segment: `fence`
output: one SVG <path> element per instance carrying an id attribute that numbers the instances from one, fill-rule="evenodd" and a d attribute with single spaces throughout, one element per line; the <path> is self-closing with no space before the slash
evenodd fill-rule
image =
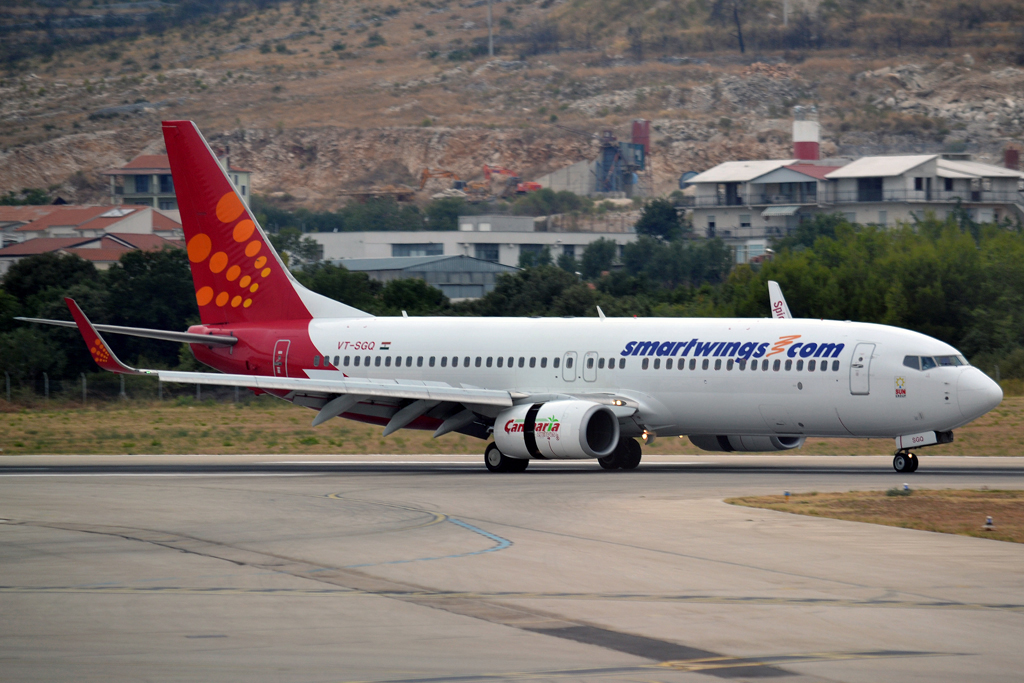
<path id="1" fill-rule="evenodd" d="M 110 373 L 81 374 L 76 378 L 51 378 L 46 372 L 32 378 L 15 378 L 5 372 L 2 398 L 11 404 L 37 406 L 44 402 L 88 404 L 120 401 L 143 400 L 148 401 L 159 400 L 178 401 L 182 400 L 211 401 L 223 403 L 247 401 L 253 394 L 248 390 L 237 387 L 164 383 L 152 376 L 117 375 Z"/>

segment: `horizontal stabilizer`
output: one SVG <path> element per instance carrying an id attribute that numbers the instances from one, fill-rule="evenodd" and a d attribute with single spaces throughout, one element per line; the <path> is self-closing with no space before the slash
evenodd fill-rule
<path id="1" fill-rule="evenodd" d="M 179 332 L 141 328 L 93 324 L 92 327 L 99 332 L 147 338 L 174 342 L 196 344 L 226 346 L 232 346 L 238 342 L 236 337 L 224 335 L 203 335 L 184 332 Z M 78 328 L 77 323 L 71 321 L 16 317 L 15 319 L 20 321 L 72 328 Z"/>

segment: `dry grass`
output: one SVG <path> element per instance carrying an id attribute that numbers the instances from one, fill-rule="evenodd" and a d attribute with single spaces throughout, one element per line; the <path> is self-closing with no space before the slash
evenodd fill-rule
<path id="1" fill-rule="evenodd" d="M 202 454 L 285 453 L 328 454 L 390 453 L 399 454 L 428 453 L 472 454 L 483 452 L 483 441 L 454 433 L 434 440 L 429 432 L 404 430 L 382 439 L 380 427 L 338 419 L 316 428 L 309 427 L 314 412 L 265 397 L 236 404 L 208 402 L 198 403 L 186 398 L 161 402 L 132 401 L 123 403 L 104 403 L 85 408 L 74 402 L 25 409 L 0 400 L 0 452 L 4 455 L 35 454 L 125 454 L 195 453 Z M 928 449 L 925 454 L 946 455 L 1004 456 L 1024 454 L 1024 397 L 1011 397 L 989 414 L 956 432 L 956 443 Z M 893 453 L 892 440 L 812 439 L 794 454 L 849 455 L 885 455 Z M 644 448 L 645 454 L 662 455 L 699 452 L 687 439 L 659 438 Z"/>
<path id="2" fill-rule="evenodd" d="M 727 503 L 806 515 L 937 532 L 978 537 L 1024 544 L 1024 491 L 968 490 L 915 490 L 908 492 L 895 489 L 887 492 L 810 493 L 791 495 L 788 500 L 782 495 L 726 499 Z M 984 530 L 984 524 L 988 516 L 993 517 L 993 530 Z"/>

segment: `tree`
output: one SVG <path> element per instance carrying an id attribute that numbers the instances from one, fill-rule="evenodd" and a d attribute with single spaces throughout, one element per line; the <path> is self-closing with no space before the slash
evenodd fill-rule
<path id="1" fill-rule="evenodd" d="M 618 252 L 618 246 L 613 240 L 602 238 L 589 244 L 584 250 L 581 262 L 581 271 L 584 278 L 593 279 L 600 277 L 602 272 L 610 270 Z"/>
<path id="2" fill-rule="evenodd" d="M 576 273 L 579 267 L 579 263 L 573 255 L 566 253 L 562 253 L 558 258 L 556 262 L 557 267 L 570 273 Z"/>
<path id="3" fill-rule="evenodd" d="M 36 311 L 27 306 L 30 298 L 51 287 L 66 288 L 78 283 L 89 280 L 97 280 L 99 275 L 94 266 L 89 262 L 76 255 L 65 255 L 54 253 L 44 253 L 22 259 L 10 267 L 3 279 L 3 288 L 19 301 L 25 315 L 35 315 Z"/>
<path id="4" fill-rule="evenodd" d="M 305 286 L 311 290 L 345 304 L 370 312 L 376 307 L 376 296 L 382 288 L 380 283 L 372 280 L 364 273 L 352 272 L 341 266 L 320 262 L 295 273 L 296 278 Z"/>
<path id="5" fill-rule="evenodd" d="M 283 258 L 290 269 L 294 270 L 318 262 L 322 256 L 322 246 L 310 237 L 303 237 L 301 232 L 294 228 L 285 228 L 278 233 L 269 235 L 270 240 L 275 249 Z"/>
<path id="6" fill-rule="evenodd" d="M 709 17 L 711 23 L 722 25 L 733 25 L 736 31 L 732 35 L 737 39 L 739 51 L 745 54 L 745 44 L 743 32 L 743 26 L 749 15 L 753 13 L 759 0 L 714 0 L 711 6 Z"/>
<path id="7" fill-rule="evenodd" d="M 640 217 L 635 226 L 637 234 L 654 236 L 666 240 L 672 240 L 678 238 L 682 233 L 682 223 L 679 215 L 671 201 L 661 198 L 657 198 L 647 202 L 644 206 Z"/>
<path id="8" fill-rule="evenodd" d="M 477 212 L 474 206 L 470 204 L 460 197 L 446 197 L 431 202 L 424 211 L 426 222 L 425 227 L 430 230 L 447 230 L 451 231 L 458 230 L 458 216 L 463 215 L 475 215 Z"/>
<path id="9" fill-rule="evenodd" d="M 403 310 L 412 315 L 437 315 L 443 312 L 449 305 L 448 299 L 442 291 L 417 278 L 393 280 L 387 283 L 381 292 L 380 297 L 383 306 L 381 313 L 391 315 L 400 314 Z"/>
<path id="10" fill-rule="evenodd" d="M 530 268 L 540 266 L 550 266 L 552 263 L 552 259 L 549 246 L 545 246 L 538 251 L 525 250 L 521 250 L 518 262 L 518 268 Z"/>

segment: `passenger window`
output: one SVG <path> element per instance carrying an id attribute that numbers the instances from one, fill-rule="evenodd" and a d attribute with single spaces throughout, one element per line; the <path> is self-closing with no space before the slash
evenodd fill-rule
<path id="1" fill-rule="evenodd" d="M 654 358 L 654 366 L 653 366 L 655 370 L 660 369 L 661 362 L 660 358 L 656 358 L 655 360 Z"/>
<path id="2" fill-rule="evenodd" d="M 726 367 L 727 371 L 731 371 L 733 369 L 734 365 L 734 360 L 730 358 L 727 362 Z"/>
<path id="3" fill-rule="evenodd" d="M 364 366 L 369 367 L 370 365 L 371 357 L 369 356 L 365 356 L 364 359 Z"/>
<path id="4" fill-rule="evenodd" d="M 785 370 L 788 371 L 792 370 L 793 361 L 788 359 L 785 362 Z"/>
<path id="5" fill-rule="evenodd" d="M 649 359 L 645 357 L 642 361 L 642 370 L 644 370 L 648 369 L 649 365 Z"/>
<path id="6" fill-rule="evenodd" d="M 822 360 L 820 366 L 820 371 L 823 371 L 821 372 L 827 371 L 828 367 L 828 361 L 826 360 Z"/>
<path id="7" fill-rule="evenodd" d="M 741 371 L 745 370 L 746 366 L 746 360 L 742 359 L 736 362 L 738 362 L 738 369 Z"/>
<path id="8" fill-rule="evenodd" d="M 348 367 L 350 364 L 350 356 L 345 356 L 344 359 L 344 366 Z"/>
<path id="9" fill-rule="evenodd" d="M 834 371 L 838 371 L 840 367 L 840 361 L 838 360 L 834 360 L 832 366 L 832 370 Z"/>
<path id="10" fill-rule="evenodd" d="M 381 356 L 376 356 L 374 362 L 375 367 L 379 367 L 381 364 Z"/>
<path id="11" fill-rule="evenodd" d="M 666 360 L 666 362 L 665 366 L 667 370 L 671 370 L 673 366 L 673 359 L 670 358 Z"/>
<path id="12" fill-rule="evenodd" d="M 452 367 L 458 367 L 458 357 L 452 357 L 451 364 Z"/>
<path id="13" fill-rule="evenodd" d="M 482 357 L 476 357 L 475 362 L 475 367 L 479 368 L 482 364 Z"/>
<path id="14" fill-rule="evenodd" d="M 355 356 L 354 359 L 354 364 L 357 368 L 360 364 L 360 358 L 359 356 Z"/>
<path id="15" fill-rule="evenodd" d="M 434 367 L 435 365 L 435 357 L 430 357 L 428 363 L 429 367 Z"/>
<path id="16" fill-rule="evenodd" d="M 903 365 L 909 368 L 917 370 L 921 370 L 920 363 L 920 358 L 917 356 L 913 356 L 907 355 L 903 360 Z"/>
<path id="17" fill-rule="evenodd" d="M 448 358 L 446 357 L 441 357 L 440 362 L 440 367 L 445 368 L 443 367 L 447 367 Z"/>
<path id="18" fill-rule="evenodd" d="M 536 357 L 531 357 L 529 363 L 529 367 L 531 368 L 535 368 L 536 366 Z"/>
<path id="19" fill-rule="evenodd" d="M 386 357 L 385 358 L 385 367 L 390 367 L 391 365 L 391 360 L 392 360 L 390 356 Z"/>
<path id="20" fill-rule="evenodd" d="M 767 371 L 769 367 L 769 361 L 765 358 L 762 362 L 762 371 Z"/>
<path id="21" fill-rule="evenodd" d="M 547 358 L 543 356 L 540 360 L 540 367 L 542 368 L 546 368 L 547 364 Z"/>
<path id="22" fill-rule="evenodd" d="M 504 357 L 498 357 L 497 360 L 497 366 L 498 368 L 502 368 L 504 364 Z"/>
<path id="23" fill-rule="evenodd" d="M 689 368 L 691 371 L 696 369 L 696 359 L 691 359 L 689 363 Z"/>
<path id="24" fill-rule="evenodd" d="M 587 369 L 593 369 L 594 367 L 594 359 L 593 357 L 589 357 L 588 359 L 587 357 Z M 656 366 L 657 368 L 657 364 L 656 362 Z"/>
<path id="25" fill-rule="evenodd" d="M 514 357 L 508 357 L 507 362 L 507 367 L 512 368 L 514 364 Z"/>
<path id="26" fill-rule="evenodd" d="M 722 363 L 721 359 L 716 359 L 714 368 L 716 371 L 721 370 L 722 364 Z"/>
<path id="27" fill-rule="evenodd" d="M 566 368 L 572 368 L 573 366 L 573 359 L 574 358 L 570 357 L 566 359 Z"/>
<path id="28" fill-rule="evenodd" d="M 417 367 L 422 367 L 423 365 L 424 357 L 417 357 Z"/>
<path id="29" fill-rule="evenodd" d="M 468 368 L 470 365 L 471 360 L 470 357 L 465 357 L 463 360 L 463 366 Z"/>
<path id="30" fill-rule="evenodd" d="M 406 359 L 406 366 L 408 367 L 412 367 L 413 363 L 413 361 L 412 356 L 407 356 Z"/>
<path id="31" fill-rule="evenodd" d="M 402 358 L 401 356 L 397 356 L 396 358 L 395 356 L 395 366 L 399 368 L 402 364 Z"/>
<path id="32" fill-rule="evenodd" d="M 705 358 L 702 362 L 702 369 L 706 371 L 709 367 L 709 360 Z"/>
<path id="33" fill-rule="evenodd" d="M 626 359 L 624 358 L 620 358 L 619 361 L 619 369 L 624 369 L 626 364 Z"/>
<path id="34" fill-rule="evenodd" d="M 338 367 L 340 358 L 339 356 L 335 356 L 334 359 L 333 365 L 336 367 Z"/>
<path id="35" fill-rule="evenodd" d="M 816 367 L 816 361 L 814 360 L 810 360 L 807 365 L 808 371 L 814 371 Z"/>
<path id="36" fill-rule="evenodd" d="M 781 361 L 777 358 L 773 363 L 773 371 L 777 372 L 780 370 L 781 366 Z"/>
<path id="37" fill-rule="evenodd" d="M 798 360 L 796 364 L 796 369 L 797 371 L 801 371 L 803 370 L 804 362 L 803 360 Z"/>
<path id="38" fill-rule="evenodd" d="M 598 362 L 598 369 L 604 369 L 605 365 L 605 360 L 604 358 L 600 358 Z"/>
<path id="39" fill-rule="evenodd" d="M 315 354 L 313 363 L 313 367 L 319 367 L 320 357 L 321 356 L 316 355 Z"/>
<path id="40" fill-rule="evenodd" d="M 492 367 L 493 362 L 493 358 L 489 356 L 486 360 L 486 367 L 490 368 L 491 367 Z"/>
<path id="41" fill-rule="evenodd" d="M 518 361 L 518 366 L 519 368 L 523 368 L 525 364 L 525 359 L 524 357 L 520 357 Z"/>
<path id="42" fill-rule="evenodd" d="M 558 367 L 559 369 L 560 362 L 560 358 L 556 357 L 552 359 L 552 367 L 557 369 Z"/>

